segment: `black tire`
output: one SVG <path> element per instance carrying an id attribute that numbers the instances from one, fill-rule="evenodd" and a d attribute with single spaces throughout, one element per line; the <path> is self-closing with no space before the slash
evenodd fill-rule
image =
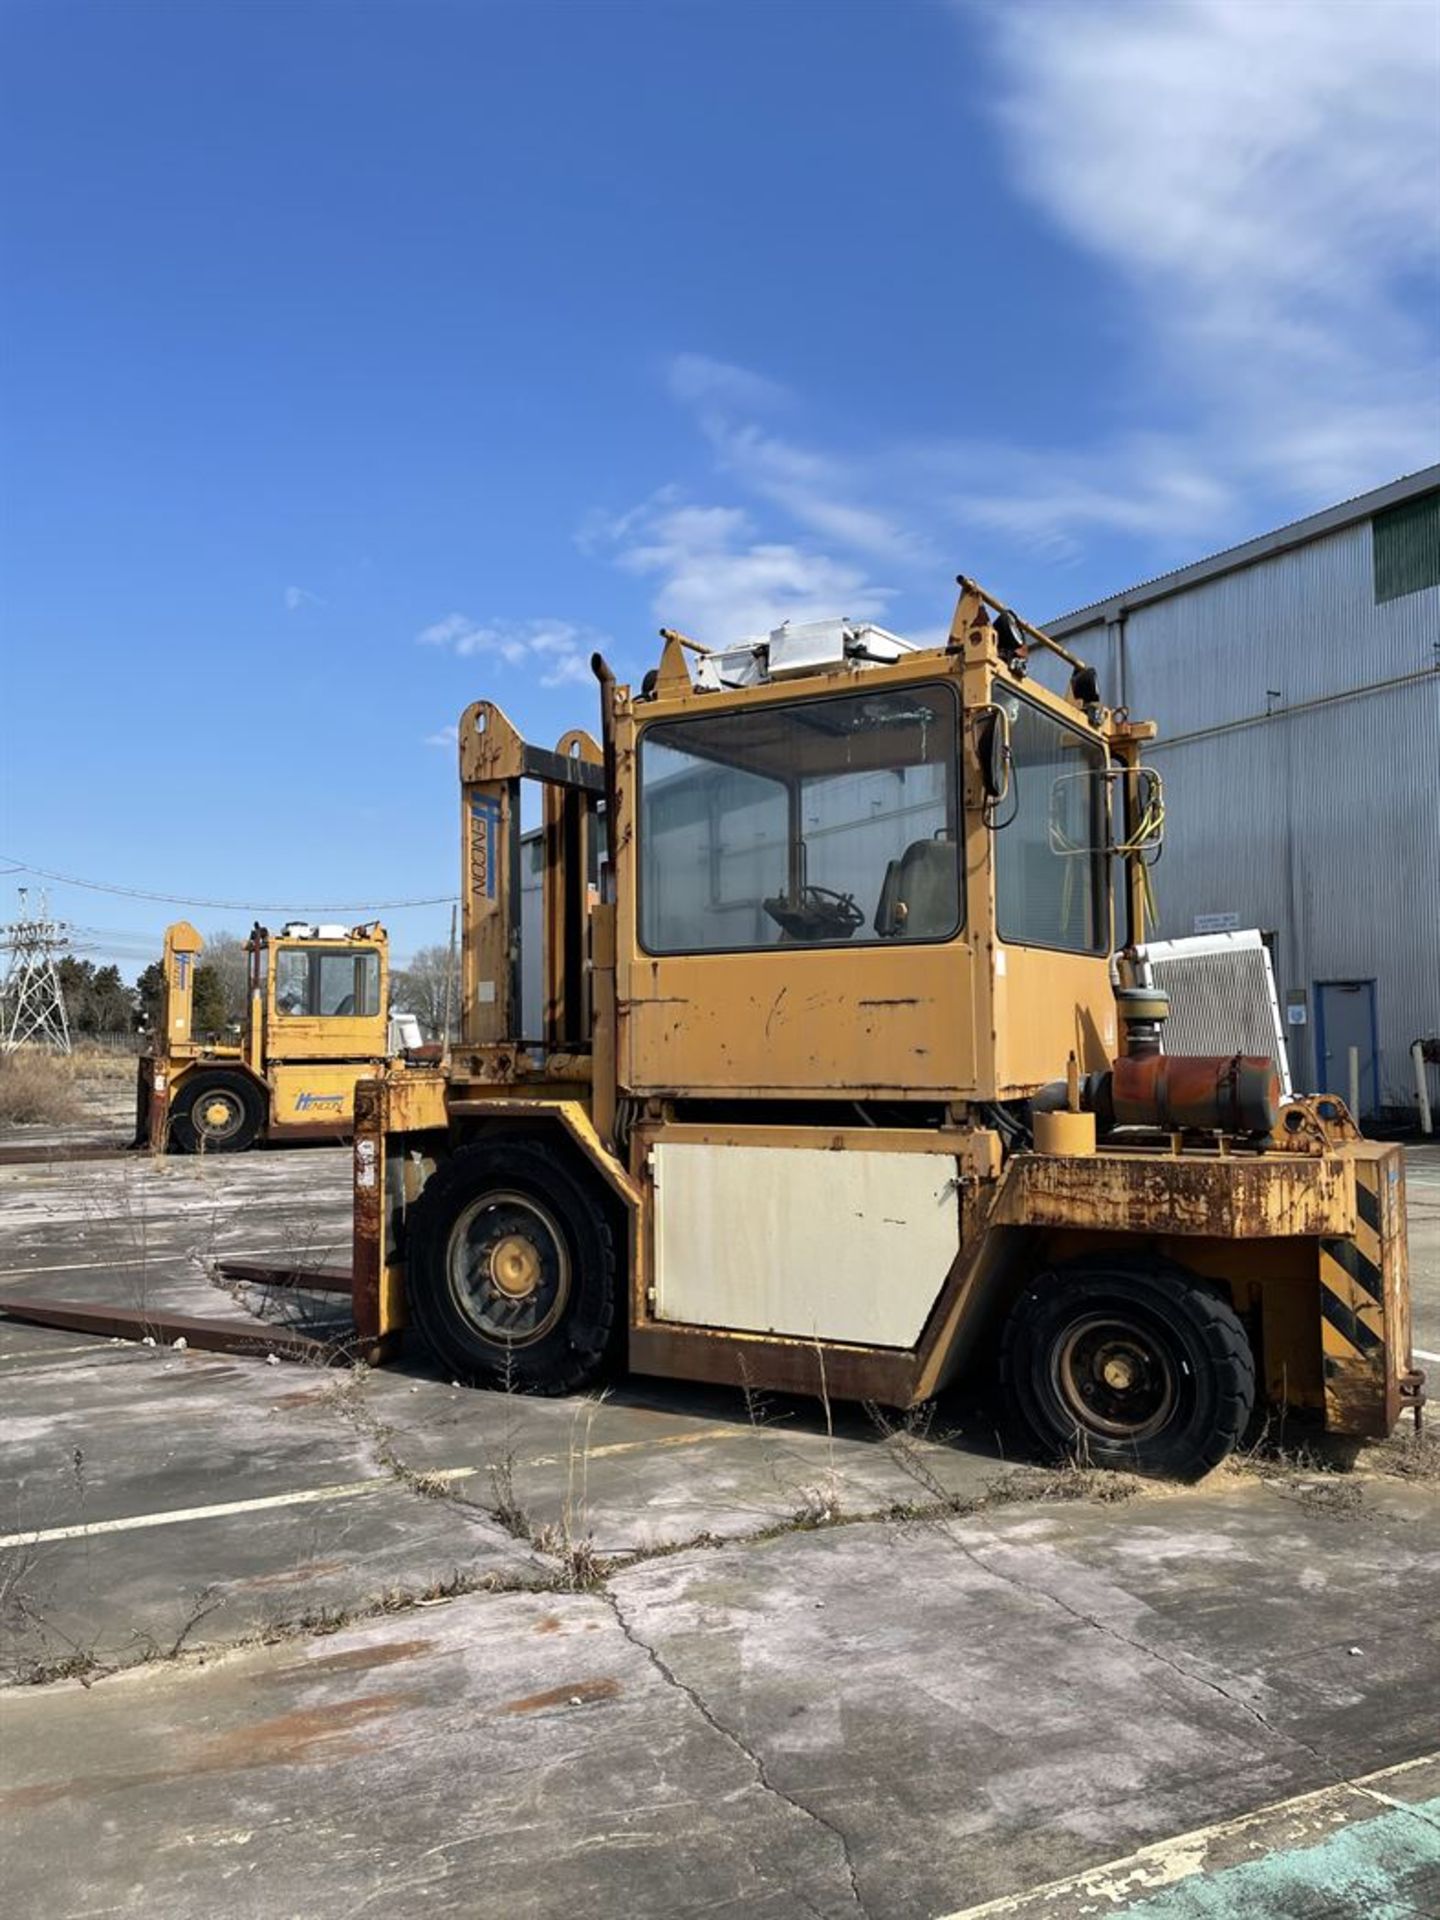
<path id="1" fill-rule="evenodd" d="M 1172 1263 L 1101 1254 L 1077 1260 L 1040 1275 L 1026 1289 L 1009 1316 L 1002 1339 L 1001 1374 L 1010 1402 L 1046 1453 L 1160 1477 L 1194 1480 L 1220 1463 L 1239 1442 L 1249 1422 L 1255 1398 L 1255 1360 L 1245 1329 L 1229 1304 L 1211 1287 Z"/>
<path id="2" fill-rule="evenodd" d="M 450 1374 L 471 1384 L 546 1395 L 563 1394 L 585 1385 L 603 1369 L 617 1331 L 618 1280 L 613 1235 L 601 1200 L 568 1161 L 539 1139 L 505 1137 L 465 1147 L 439 1167 L 411 1210 L 407 1224 L 408 1301 L 417 1326 Z"/>
<path id="3" fill-rule="evenodd" d="M 252 1146 L 265 1125 L 266 1107 L 263 1092 L 248 1076 L 237 1072 L 204 1071 L 186 1081 L 170 1113 L 169 1133 L 172 1143 L 183 1153 L 238 1153 Z"/>

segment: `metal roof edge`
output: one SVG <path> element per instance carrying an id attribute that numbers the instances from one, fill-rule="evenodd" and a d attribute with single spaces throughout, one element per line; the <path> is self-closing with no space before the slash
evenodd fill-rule
<path id="1" fill-rule="evenodd" d="M 1113 621 L 1123 614 L 1174 595 L 1194 586 L 1288 551 L 1370 517 L 1391 506 L 1440 488 L 1440 463 L 1400 478 L 1241 544 L 1139 584 L 1042 624 L 1043 630 L 1059 639 Z"/>

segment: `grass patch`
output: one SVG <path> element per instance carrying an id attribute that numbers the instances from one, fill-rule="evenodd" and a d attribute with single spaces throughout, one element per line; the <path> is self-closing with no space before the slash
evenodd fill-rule
<path id="1" fill-rule="evenodd" d="M 84 1109 L 76 1084 L 75 1062 L 71 1058 L 28 1047 L 0 1055 L 0 1124 L 72 1125 L 84 1117 Z"/>
<path id="2" fill-rule="evenodd" d="M 1369 1451 L 1365 1463 L 1383 1474 L 1417 1483 L 1440 1485 L 1440 1431 L 1430 1428 L 1417 1431 L 1407 1421 L 1401 1430 Z"/>
<path id="3" fill-rule="evenodd" d="M 128 1090 L 135 1082 L 138 1051 L 126 1051 L 87 1044 L 82 1040 L 77 1042 L 69 1059 L 74 1083 L 81 1092 L 108 1091 L 118 1087 Z"/>

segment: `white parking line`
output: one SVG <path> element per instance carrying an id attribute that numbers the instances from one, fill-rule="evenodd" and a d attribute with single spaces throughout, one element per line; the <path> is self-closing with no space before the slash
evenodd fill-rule
<path id="1" fill-rule="evenodd" d="M 1204 1870 L 1210 1846 L 1281 1818 L 1314 1814 L 1317 1825 L 1331 1830 L 1347 1797 L 1368 1803 L 1366 1811 L 1373 1815 L 1377 1804 L 1391 1809 L 1406 1805 L 1380 1790 L 1380 1783 L 1440 1761 L 1440 1753 L 1433 1753 L 1360 1777 L 1257 1808 L 1247 1814 L 1171 1837 L 1092 1868 L 942 1916 L 940 1920 L 996 1920 L 1072 1895 L 1083 1895 L 1087 1903 L 1082 1911 L 1092 1912 L 1102 1900 L 1107 1911 L 1121 1900 L 1176 1884 Z"/>
<path id="2" fill-rule="evenodd" d="M 1412 1347 L 1413 1356 L 1418 1359 L 1435 1363 L 1440 1363 L 1440 1352 L 1433 1352 Z"/>
<path id="3" fill-rule="evenodd" d="M 383 1474 L 363 1480 L 184 1509 L 163 1510 L 86 1523 L 18 1532 L 0 1537 L 0 1550 L 162 1527 L 255 1512 L 353 1498 L 384 1490 L 398 1484 L 391 1475 Z M 645 1451 L 683 1447 L 718 1437 L 744 1435 L 749 1428 L 717 1427 L 672 1435 L 656 1440 L 617 1442 L 587 1448 L 585 1456 L 588 1460 Z M 422 1480 L 451 1484 L 488 1471 L 482 1464 L 420 1471 Z M 516 1464 L 534 1468 L 560 1464 L 568 1456 L 558 1453 L 538 1456 Z"/>

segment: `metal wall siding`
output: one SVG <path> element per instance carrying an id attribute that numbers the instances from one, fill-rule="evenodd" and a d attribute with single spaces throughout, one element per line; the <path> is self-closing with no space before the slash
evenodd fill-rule
<path id="1" fill-rule="evenodd" d="M 1172 735 L 1265 712 L 1268 704 L 1292 706 L 1423 670 L 1436 664 L 1433 644 L 1440 635 L 1440 589 L 1431 589 L 1377 606 L 1374 601 L 1370 527 L 1368 522 L 1137 612 L 1126 625 L 1127 691 L 1132 712 L 1163 715 L 1164 730 Z"/>
<path id="2" fill-rule="evenodd" d="M 1315 1086 L 1313 986 L 1318 979 L 1377 979 L 1382 1099 L 1399 1106 L 1412 1103 L 1408 1047 L 1415 1038 L 1440 1030 L 1440 678 L 1440 673 L 1418 684 L 1188 742 L 1155 744 L 1154 760 L 1166 776 L 1167 848 L 1156 875 L 1161 912 L 1160 938 L 1190 933 L 1197 913 L 1235 912 L 1243 924 L 1278 931 L 1277 988 L 1303 988 L 1311 998 L 1309 1026 L 1292 1031 L 1292 1070 L 1301 1089 Z"/>
<path id="3" fill-rule="evenodd" d="M 1164 733 L 1173 735 L 1265 712 L 1268 704 L 1297 704 L 1433 668 L 1440 657 L 1440 586 L 1375 605 L 1370 522 L 1365 522 L 1129 614 L 1125 630 L 1125 698 L 1133 713 L 1160 719 Z M 1105 629 L 1096 626 L 1067 643 L 1100 666 L 1105 697 L 1121 698 L 1121 671 Z"/>
<path id="4" fill-rule="evenodd" d="M 1440 586 L 1375 604 L 1372 522 L 1367 519 L 1130 612 L 1125 623 L 1123 678 L 1114 625 L 1073 633 L 1067 643 L 1100 667 L 1104 696 L 1160 723 L 1153 756 L 1167 784 L 1167 851 L 1157 872 L 1162 938 L 1190 933 L 1197 913 L 1236 912 L 1242 924 L 1278 931 L 1277 986 L 1311 995 L 1310 1024 L 1291 1032 L 1292 1067 L 1298 1088 L 1315 1086 L 1313 988 L 1318 979 L 1376 979 L 1382 1099 L 1401 1107 L 1414 1103 L 1408 1049 L 1413 1039 L 1440 1031 Z M 1316 700 L 1335 704 L 1289 711 Z"/>

